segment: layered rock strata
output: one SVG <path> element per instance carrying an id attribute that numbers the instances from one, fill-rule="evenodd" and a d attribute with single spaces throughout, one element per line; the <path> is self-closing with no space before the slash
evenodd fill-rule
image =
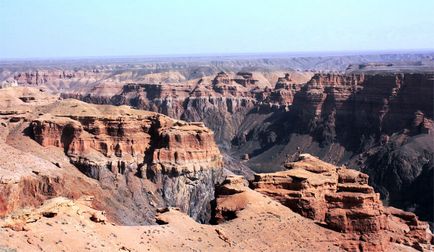
<path id="1" fill-rule="evenodd" d="M 180 83 L 176 82 L 172 83 L 163 82 L 155 83 L 141 83 L 135 82 L 124 84 L 120 91 L 112 96 L 102 96 L 95 92 L 91 91 L 86 94 L 79 94 L 69 93 L 63 94 L 64 97 L 79 99 L 88 102 L 99 104 L 129 105 L 139 109 L 148 110 L 162 113 L 171 117 L 188 121 L 202 121 L 215 132 L 215 139 L 219 145 L 228 149 L 233 138 L 247 113 L 264 102 L 279 107 L 281 103 L 285 106 L 291 104 L 293 93 L 300 88 L 300 83 L 308 80 L 311 74 L 293 72 L 280 79 L 282 86 L 268 98 L 272 92 L 274 84 L 269 81 L 279 79 L 271 73 L 263 74 L 259 72 L 242 72 L 234 73 L 220 72 L 213 76 L 208 76 L 195 80 L 187 81 Z"/>
<path id="2" fill-rule="evenodd" d="M 432 174 L 434 153 L 433 114 L 434 75 L 430 73 L 386 73 L 368 74 L 359 73 L 355 74 L 317 74 L 295 94 L 291 104 L 286 111 L 278 110 L 267 111 L 259 110 L 248 113 L 233 140 L 233 153 L 241 157 L 247 154 L 249 158 L 247 165 L 258 172 L 277 170 L 288 157 L 296 157 L 300 152 L 310 153 L 318 156 L 325 161 L 337 164 L 344 164 L 361 170 L 370 176 L 370 183 L 380 193 L 383 199 L 388 200 L 394 206 L 406 209 L 415 209 L 418 214 L 426 220 L 432 221 L 432 180 L 425 180 Z M 418 199 L 422 195 L 431 195 L 423 200 Z"/>
<path id="3" fill-rule="evenodd" d="M 0 215 L 5 215 L 18 208 L 26 206 L 36 206 L 47 199 L 58 196 L 76 198 L 82 195 L 95 195 L 94 207 L 106 209 L 108 218 L 118 223 L 134 225 L 154 222 L 155 211 L 158 207 L 175 206 L 189 214 L 198 221 L 207 222 L 210 215 L 210 203 L 214 197 L 214 184 L 221 180 L 222 158 L 213 138 L 213 133 L 201 123 L 188 123 L 151 112 L 135 110 L 125 106 L 95 106 L 75 100 L 61 100 L 38 89 L 17 87 L 0 90 L 0 141 L 1 152 L 0 175 L 0 186 L 3 193 L 0 197 Z"/>
<path id="4" fill-rule="evenodd" d="M 288 159 L 287 155 L 295 157 L 301 152 L 311 153 L 328 162 L 336 164 L 344 164 L 361 170 L 370 175 L 370 184 L 393 206 L 405 209 L 414 209 L 417 214 L 427 220 L 433 221 L 432 213 L 432 180 L 426 179 L 433 171 L 434 148 L 433 125 L 434 77 L 431 71 L 351 71 L 347 74 L 325 73 L 315 74 L 310 80 L 300 78 L 300 73 L 294 73 L 278 78 L 264 78 L 265 73 L 251 72 L 224 72 L 192 80 L 142 82 L 119 85 L 119 93 L 102 96 L 98 90 L 89 91 L 87 95 L 76 96 L 86 101 L 96 103 L 127 104 L 141 109 L 150 110 L 188 121 L 201 121 L 215 132 L 215 139 L 223 151 L 236 159 L 244 158 L 242 164 L 258 172 L 268 172 L 282 169 L 281 163 Z M 270 85 L 270 79 L 277 80 L 276 86 Z M 243 173 L 239 170 L 227 166 L 235 172 Z M 376 64 L 367 64 L 372 68 Z M 110 85 L 100 84 L 106 88 Z M 430 195 L 425 197 L 419 195 Z"/>
<path id="5" fill-rule="evenodd" d="M 285 164 L 288 170 L 276 173 L 262 174 L 256 174 L 251 186 L 256 190 L 275 199 L 303 216 L 316 220 L 322 225 L 331 229 L 341 232 L 352 234 L 359 243 L 358 247 L 363 251 L 380 250 L 385 250 L 390 240 L 397 241 L 416 248 L 429 248 L 432 241 L 432 235 L 426 223 L 420 222 L 414 214 L 395 209 L 383 207 L 378 194 L 368 184 L 368 176 L 360 172 L 342 167 L 338 167 L 324 162 L 308 154 L 301 154 L 300 161 Z M 354 246 L 353 242 L 349 242 L 348 245 Z"/>
<path id="6" fill-rule="evenodd" d="M 213 133 L 200 123 L 188 123 L 173 120 L 165 116 L 150 112 L 134 111 L 126 110 L 117 115 L 101 115 L 89 111 L 83 112 L 78 111 L 62 115 L 56 114 L 52 115 L 46 114 L 32 121 L 30 125 L 30 136 L 43 146 L 54 146 L 62 148 L 73 164 L 89 177 L 99 180 L 104 184 L 116 182 L 119 177 L 125 177 L 131 180 L 134 176 L 144 179 L 148 179 L 154 182 L 163 201 L 168 206 L 177 206 L 197 220 L 206 221 L 209 210 L 209 204 L 213 196 L 213 188 L 220 176 L 222 163 L 220 153 L 213 140 Z M 80 106 L 75 101 L 64 101 L 62 106 Z M 90 107 L 97 112 L 105 108 Z M 131 192 L 136 194 L 141 192 Z"/>

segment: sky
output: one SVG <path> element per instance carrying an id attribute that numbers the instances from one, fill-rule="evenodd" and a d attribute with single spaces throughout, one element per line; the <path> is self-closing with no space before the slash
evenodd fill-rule
<path id="1" fill-rule="evenodd" d="M 101 0 L 0 0 L 0 59 L 23 58 L 41 58 L 137 56 L 178 55 L 217 55 L 284 52 L 373 51 L 434 50 L 434 0 L 426 0 L 258 0 Z"/>

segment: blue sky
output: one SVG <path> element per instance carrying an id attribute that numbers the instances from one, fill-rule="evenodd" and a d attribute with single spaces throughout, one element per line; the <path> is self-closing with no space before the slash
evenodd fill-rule
<path id="1" fill-rule="evenodd" d="M 115 56 L 198 54 L 264 53 L 271 52 L 359 51 L 434 49 L 434 1 L 430 0 L 323 0 L 301 0 L 297 1 L 283 0 L 161 0 L 157 1 L 135 0 L 27 0 L 0 0 L 0 59 L 9 58 Z"/>

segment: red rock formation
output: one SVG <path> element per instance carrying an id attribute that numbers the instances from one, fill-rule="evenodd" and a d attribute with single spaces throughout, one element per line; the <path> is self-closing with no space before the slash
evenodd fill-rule
<path id="1" fill-rule="evenodd" d="M 213 220 L 214 224 L 222 223 L 229 220 L 236 218 L 238 212 L 247 207 L 248 201 L 246 197 L 242 192 L 248 191 L 248 183 L 243 177 L 239 176 L 228 176 L 221 184 L 217 186 L 216 191 L 217 198 L 215 204 L 213 216 Z"/>
<path id="2" fill-rule="evenodd" d="M 432 175 L 434 151 L 433 125 L 432 127 L 434 92 L 434 75 L 429 72 L 425 73 L 327 74 L 317 74 L 295 94 L 292 103 L 285 112 L 278 110 L 252 110 L 245 118 L 232 142 L 235 146 L 235 154 L 241 156 L 248 154 L 250 158 L 247 164 L 258 170 L 279 167 L 286 158 L 286 154 L 292 155 L 301 152 L 311 153 L 328 162 L 335 163 L 346 163 L 370 175 L 371 183 L 391 205 L 402 208 L 411 208 L 416 206 L 416 212 L 426 220 L 432 221 L 432 196 L 423 197 L 422 195 L 432 195 L 433 182 L 423 178 Z M 272 98 L 279 89 L 275 89 L 268 98 Z M 278 100 L 285 101 L 283 92 Z M 278 87 L 284 87 L 285 83 L 280 83 Z"/>
<path id="3" fill-rule="evenodd" d="M 214 186 L 221 178 L 222 157 L 214 141 L 213 133 L 201 123 L 186 123 L 157 113 L 134 110 L 125 106 L 96 106 L 73 100 L 58 101 L 58 97 L 53 97 L 43 92 L 30 92 L 33 88 L 2 89 L 0 93 L 1 100 L 0 105 L 0 144 L 2 151 L 0 157 L 0 188 L 4 193 L 0 195 L 0 216 L 24 206 L 35 206 L 52 197 L 63 196 L 74 198 L 84 194 L 96 195 L 96 207 L 107 209 L 108 215 L 113 221 L 129 225 L 153 222 L 156 207 L 176 206 L 197 220 L 205 222 L 210 218 L 210 203 L 214 197 Z M 30 97 L 33 99 L 20 99 L 20 97 Z"/>
<path id="4" fill-rule="evenodd" d="M 373 188 L 368 185 L 368 176 L 357 171 L 329 164 L 307 154 L 302 154 L 300 161 L 286 164 L 287 171 L 265 174 L 257 174 L 251 186 L 257 191 L 272 197 L 301 215 L 318 221 L 327 227 L 336 231 L 353 234 L 356 240 L 360 239 L 358 247 L 364 251 L 373 249 L 378 250 L 386 250 L 389 240 L 398 240 L 408 245 L 416 247 L 428 247 L 431 242 L 432 236 L 427 225 L 418 221 L 415 214 L 384 208 L 379 198 L 379 194 L 374 192 Z M 399 232 L 395 225 L 406 226 L 407 232 Z M 350 247 L 356 246 L 354 241 L 346 244 Z"/>
<path id="5" fill-rule="evenodd" d="M 215 86 L 219 84 L 223 84 L 230 85 L 238 84 L 243 86 L 246 87 L 252 85 L 254 85 L 259 81 L 253 78 L 253 74 L 250 72 L 239 72 L 234 76 L 232 77 L 228 74 L 224 72 L 219 72 L 214 79 L 212 83 Z"/>
<path id="6" fill-rule="evenodd" d="M 283 89 L 274 92 L 272 99 L 267 99 L 271 92 L 269 80 L 269 74 L 245 72 L 231 73 L 220 72 L 211 80 L 212 76 L 207 76 L 194 81 L 174 82 L 161 81 L 157 84 L 142 82 L 125 84 L 118 93 L 111 97 L 106 95 L 97 95 L 101 93 L 95 89 L 90 91 L 86 94 L 81 93 L 69 93 L 63 94 L 63 98 L 76 98 L 87 102 L 99 104 L 130 105 L 136 108 L 158 112 L 174 118 L 190 121 L 202 121 L 215 132 L 216 141 L 228 147 L 230 142 L 236 133 L 239 126 L 246 114 L 261 103 L 270 104 L 277 107 L 289 105 L 292 101 L 293 91 L 299 89 L 299 85 L 292 85 L 290 90 Z M 300 83 L 300 73 L 293 73 L 294 78 Z M 307 79 L 304 75 L 301 79 Z"/>
<path id="7" fill-rule="evenodd" d="M 83 73 L 78 73 L 71 71 L 63 71 L 59 70 L 57 71 L 47 71 L 49 72 L 41 71 L 32 71 L 20 73 L 17 73 L 14 77 L 15 80 L 21 85 L 26 84 L 35 85 L 39 85 L 44 84 L 58 78 L 59 79 L 70 79 L 76 77 L 83 77 Z"/>
<path id="8" fill-rule="evenodd" d="M 74 115 L 62 116 L 55 116 L 45 115 L 31 122 L 32 134 L 37 142 L 44 146 L 54 146 L 64 148 L 66 153 L 73 158 L 82 158 L 88 155 L 95 155 L 95 151 L 109 158 L 117 158 L 125 162 L 135 161 L 143 162 L 147 153 L 151 156 L 150 163 L 154 166 L 158 166 L 163 172 L 196 170 L 221 167 L 221 159 L 218 149 L 213 140 L 213 133 L 200 123 L 188 123 L 172 120 L 167 117 L 153 113 L 144 113 L 140 115 L 125 115 L 117 117 L 95 116 L 78 116 Z"/>
<path id="9" fill-rule="evenodd" d="M 73 107 L 77 109 L 66 114 L 46 114 L 35 120 L 30 124 L 31 134 L 34 139 L 43 146 L 54 146 L 63 148 L 73 164 L 88 176 L 103 182 L 111 180 L 119 175 L 128 177 L 134 174 L 151 180 L 161 189 L 164 202 L 169 206 L 177 206 L 195 218 L 206 221 L 206 217 L 209 213 L 205 211 L 213 197 L 213 185 L 219 180 L 222 164 L 221 155 L 213 139 L 213 133 L 201 123 L 188 123 L 171 119 L 165 116 L 150 112 L 129 110 L 112 110 L 112 114 L 99 115 L 109 107 L 80 107 L 81 103 L 70 101 L 64 101 L 60 106 Z M 190 179 L 198 180 L 195 186 L 188 186 Z M 83 108 L 87 112 L 80 112 Z"/>
<path id="10" fill-rule="evenodd" d="M 377 136 L 383 132 L 388 134 L 410 126 L 409 124 L 415 112 L 420 111 L 432 119 L 433 114 L 432 109 L 432 84 L 433 76 L 429 74 L 394 74 L 374 75 L 356 74 L 350 75 L 316 74 L 301 91 L 293 109 L 297 116 L 298 126 L 309 133 L 317 133 L 317 140 L 326 144 L 334 142 L 337 135 L 336 130 L 347 131 L 351 128 L 352 134 L 347 134 L 353 138 L 353 145 L 367 144 L 360 139 L 370 136 Z M 344 139 L 349 142 L 349 139 Z M 420 99 L 413 98 L 420 97 Z"/>
<path id="11" fill-rule="evenodd" d="M 274 89 L 265 100 L 267 103 L 271 103 L 280 105 L 287 106 L 291 105 L 293 103 L 294 95 L 300 90 L 301 86 L 301 85 L 293 82 L 290 77 L 290 74 L 286 73 L 284 77 L 279 77 Z"/>
<path id="12" fill-rule="evenodd" d="M 218 142 L 227 144 L 234 135 L 241 120 L 244 116 L 257 102 L 254 90 L 256 81 L 250 73 L 241 73 L 232 78 L 227 74 L 222 72 L 217 75 L 211 83 L 202 79 L 194 84 L 128 84 L 123 87 L 122 91 L 111 99 L 111 103 L 118 105 L 127 104 L 135 107 L 141 109 L 153 111 L 165 114 L 171 117 L 191 121 L 202 121 L 216 132 L 216 138 Z M 225 125 L 223 128 L 218 125 Z M 88 98 L 82 98 L 84 101 Z"/>
<path id="13" fill-rule="evenodd" d="M 427 194 L 432 186 L 423 192 L 419 190 L 425 186 L 421 174 L 429 173 L 432 166 L 428 161 L 434 158 L 433 137 L 432 111 L 433 103 L 433 72 L 405 73 L 382 72 L 337 74 L 317 74 L 305 85 L 296 85 L 301 83 L 294 72 L 278 80 L 274 90 L 269 83 L 265 85 L 264 74 L 242 72 L 235 75 L 235 72 L 220 73 L 213 79 L 213 73 L 194 80 L 184 77 L 173 83 L 164 79 L 153 78 L 145 79 L 159 84 L 128 84 L 112 98 L 108 95 L 102 96 L 99 90 L 111 85 L 101 84 L 88 92 L 88 96 L 76 96 L 88 102 L 99 103 L 127 104 L 141 109 L 150 110 L 188 121 L 202 121 L 215 132 L 215 138 L 219 145 L 226 149 L 230 149 L 235 157 L 249 156 L 249 160 L 245 163 L 254 169 L 262 169 L 265 164 L 277 171 L 287 153 L 292 154 L 302 151 L 318 155 L 321 159 L 334 163 L 347 163 L 368 173 L 375 188 L 395 206 L 405 208 L 413 205 L 422 206 L 417 212 L 432 221 L 432 201 L 419 200 L 415 202 L 416 197 L 402 193 L 405 187 L 419 195 Z M 134 79 L 140 83 L 149 83 L 143 80 Z M 127 76 L 123 76 L 123 81 L 130 81 Z M 173 79 L 172 74 L 168 74 L 167 79 Z M 405 144 L 412 142 L 422 142 L 417 144 Z M 158 73 L 153 77 L 166 75 Z M 123 84 L 118 83 L 120 90 Z M 81 95 L 87 92 L 80 90 Z"/>
<path id="14" fill-rule="evenodd" d="M 388 218 L 387 227 L 388 232 L 391 237 L 391 241 L 404 244 L 408 246 L 412 246 L 421 251 L 426 247 L 422 245 L 430 241 L 433 243 L 433 236 L 428 232 L 429 228 L 428 224 L 425 222 L 419 221 L 417 216 L 415 214 L 391 207 L 385 208 L 385 212 Z"/>

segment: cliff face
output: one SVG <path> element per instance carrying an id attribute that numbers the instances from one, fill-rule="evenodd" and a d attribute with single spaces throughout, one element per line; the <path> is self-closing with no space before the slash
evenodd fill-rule
<path id="1" fill-rule="evenodd" d="M 109 102 L 117 105 L 128 104 L 138 108 L 155 111 L 189 121 L 201 121 L 214 130 L 217 143 L 228 153 L 237 158 L 250 159 L 245 163 L 255 171 L 269 171 L 281 169 L 281 163 L 289 156 L 297 157 L 298 152 L 306 152 L 314 154 L 326 161 L 339 164 L 346 163 L 369 174 L 371 179 L 370 183 L 392 204 L 399 207 L 422 209 L 416 211 L 426 213 L 431 209 L 425 202 L 414 201 L 413 193 L 420 194 L 432 187 L 430 181 L 428 186 L 422 186 L 423 176 L 432 170 L 433 143 L 433 109 L 434 77 L 432 73 L 316 74 L 305 85 L 291 79 L 292 75 L 288 74 L 278 79 L 274 88 L 263 85 L 253 74 L 241 72 L 236 75 L 222 72 L 211 79 L 203 78 L 196 83 L 192 82 L 181 84 L 126 84 L 120 93 L 112 97 Z M 84 98 L 96 103 L 100 101 L 89 96 Z M 411 194 L 402 194 L 406 187 Z"/>
<path id="2" fill-rule="evenodd" d="M 349 124 L 349 129 L 355 128 L 359 134 L 360 149 L 356 152 L 363 153 L 358 157 L 352 158 L 349 163 L 358 166 L 371 177 L 371 184 L 375 186 L 390 203 L 401 208 L 413 209 L 432 222 L 432 215 L 428 213 L 433 207 L 432 196 L 428 196 L 425 200 L 420 200 L 420 195 L 432 195 L 434 182 L 425 180 L 432 174 L 433 167 L 434 149 L 433 123 L 432 123 L 434 102 L 434 74 L 404 74 L 386 78 L 379 76 L 368 79 L 363 91 L 355 101 L 354 124 Z M 377 107 L 371 110 L 367 108 L 371 100 L 382 101 L 377 103 Z M 373 93 L 377 93 L 376 99 L 369 99 Z M 380 90 L 373 88 L 377 85 L 384 88 Z"/>
<path id="3" fill-rule="evenodd" d="M 420 221 L 414 214 L 393 208 L 384 207 L 372 187 L 367 184 L 368 176 L 360 172 L 326 163 L 310 155 L 300 155 L 300 161 L 286 163 L 286 171 L 274 173 L 256 174 L 250 184 L 241 176 L 227 176 L 222 183 L 222 158 L 213 138 L 213 133 L 201 123 L 186 123 L 157 113 L 131 109 L 126 106 L 93 105 L 73 100 L 58 100 L 38 90 L 26 93 L 25 99 L 0 99 L 0 191 L 0 237 L 0 245 L 25 250 L 43 248 L 75 250 L 84 250 L 88 247 L 119 250 L 139 250 L 155 243 L 154 249 L 167 250 L 187 247 L 205 251 L 211 247 L 218 250 L 292 250 L 325 251 L 344 249 L 351 251 L 399 251 L 414 248 L 421 250 L 428 249 L 433 240 L 426 223 Z M 74 234 L 79 225 L 86 232 L 80 232 L 80 243 L 64 238 L 65 232 Z M 181 212 L 187 213 L 197 221 L 206 222 L 211 219 L 216 225 L 201 225 Z M 156 222 L 165 226 L 140 227 L 136 225 Z M 0 97 L 11 97 L 11 90 L 0 90 Z M 290 112 L 285 109 L 279 113 L 265 109 L 261 112 L 282 115 Z M 120 227 L 115 224 L 135 225 L 131 227 Z M 54 199 L 57 195 L 72 199 Z M 168 241 L 174 233 L 180 235 Z"/>
<path id="4" fill-rule="evenodd" d="M 229 143 L 236 133 L 238 127 L 247 113 L 253 108 L 258 101 L 256 97 L 257 84 L 258 80 L 254 79 L 251 73 L 245 73 L 241 72 L 236 75 L 231 76 L 221 71 L 213 80 L 201 79 L 197 83 L 189 84 L 129 84 L 125 85 L 120 93 L 112 97 L 110 103 L 117 105 L 127 104 L 135 107 L 141 109 L 159 112 L 174 118 L 182 119 L 188 121 L 202 121 L 216 133 L 215 139 L 220 144 L 229 147 Z M 81 99 L 93 99 L 89 96 Z"/>
<path id="5" fill-rule="evenodd" d="M 74 114 L 74 112 L 64 115 L 45 115 L 31 122 L 30 127 L 30 134 L 41 146 L 52 146 L 61 147 L 74 165 L 80 169 L 84 174 L 99 181 L 105 186 L 111 187 L 116 186 L 117 180 L 125 180 L 127 190 L 134 194 L 140 194 L 139 188 L 131 190 L 130 186 L 140 187 L 140 179 L 147 179 L 155 183 L 161 204 L 168 206 L 177 206 L 197 220 L 205 222 L 208 217 L 209 203 L 213 198 L 213 186 L 220 179 L 222 163 L 220 153 L 213 140 L 213 133 L 200 123 L 187 123 L 180 121 L 175 121 L 165 116 L 149 112 L 126 111 L 118 115 L 109 115 L 104 116 L 87 112 Z M 65 101 L 62 106 L 80 106 L 75 101 Z M 135 204 L 141 204 L 143 200 L 135 199 Z"/>
<path id="6" fill-rule="evenodd" d="M 367 173 L 370 177 L 370 182 L 390 204 L 401 208 L 414 209 L 427 219 L 432 221 L 432 215 L 427 214 L 432 208 L 432 196 L 421 201 L 417 195 L 432 195 L 432 181 L 426 181 L 433 168 L 431 160 L 434 156 L 433 113 L 434 75 L 429 73 L 423 74 L 350 74 L 346 75 L 326 74 L 317 74 L 295 94 L 292 104 L 284 111 L 267 111 L 261 110 L 248 114 L 234 139 L 234 153 L 241 156 L 247 153 L 251 159 L 247 162 L 256 171 L 268 171 L 261 168 L 271 163 L 277 168 L 286 158 L 296 158 L 298 153 L 305 152 L 314 154 L 326 161 L 339 164 L 346 163 Z"/>
<path id="7" fill-rule="evenodd" d="M 347 74 L 316 74 L 308 81 L 302 81 L 293 73 L 278 78 L 275 86 L 269 84 L 262 75 L 242 71 L 236 74 L 221 72 L 212 77 L 207 76 L 199 79 L 173 83 L 145 84 L 131 83 L 126 85 L 114 96 L 101 96 L 91 90 L 87 95 L 76 97 L 85 101 L 94 103 L 127 104 L 141 109 L 154 111 L 188 121 L 201 121 L 215 132 L 214 138 L 223 151 L 235 159 L 244 159 L 243 164 L 258 172 L 267 172 L 282 169 L 281 163 L 289 157 L 296 158 L 299 153 L 304 152 L 313 154 L 328 162 L 336 164 L 347 164 L 370 175 L 370 183 L 381 193 L 381 197 L 395 206 L 408 209 L 415 209 L 426 217 L 432 219 L 430 214 L 432 197 L 420 201 L 415 195 L 431 194 L 432 182 L 424 179 L 433 169 L 432 161 L 434 154 L 433 124 L 434 78 L 433 72 L 408 73 L 395 73 L 388 71 L 368 73 L 353 71 Z"/>
<path id="8" fill-rule="evenodd" d="M 312 78 L 298 95 L 293 107 L 295 116 L 299 121 L 295 128 L 304 129 L 310 134 L 314 136 L 319 143 L 326 145 L 338 141 L 344 143 L 348 149 L 356 150 L 368 147 L 380 138 L 381 134 L 390 135 L 405 128 L 414 128 L 415 126 L 411 124 L 417 112 L 422 114 L 422 121 L 425 114 L 429 119 L 433 117 L 432 105 L 433 97 L 433 74 L 400 74 L 370 75 L 359 74 L 353 75 L 317 75 Z M 421 133 L 416 130 L 416 134 Z"/>
<path id="9" fill-rule="evenodd" d="M 65 98 L 75 98 L 87 102 L 98 104 L 129 105 L 136 108 L 161 113 L 177 119 L 189 121 L 202 121 L 215 132 L 215 139 L 220 146 L 227 150 L 231 147 L 231 142 L 247 114 L 259 107 L 264 103 L 268 106 L 285 107 L 291 104 L 295 93 L 300 89 L 302 83 L 308 80 L 312 74 L 297 72 L 287 73 L 284 77 L 278 78 L 276 73 L 246 72 L 242 71 L 237 73 L 227 72 L 220 72 L 213 76 L 205 76 L 199 79 L 174 82 L 161 81 L 157 83 L 148 83 L 134 82 L 123 85 L 120 91 L 111 96 L 101 95 L 99 91 L 93 90 L 86 93 L 76 93 L 72 92 L 61 94 Z M 269 81 L 278 80 L 275 91 L 272 87 L 276 84 Z"/>
<path id="10" fill-rule="evenodd" d="M 283 172 L 257 174 L 251 184 L 254 189 L 275 199 L 303 216 L 319 221 L 326 227 L 340 232 L 352 234 L 355 239 L 343 245 L 346 249 L 367 251 L 386 250 L 390 241 L 398 242 L 417 248 L 428 248 L 432 240 L 432 235 L 428 230 L 428 224 L 419 221 L 414 214 L 391 208 L 384 208 L 379 198 L 379 194 L 374 192 L 373 188 L 368 185 L 368 176 L 360 172 L 342 167 L 338 167 L 324 162 L 308 154 L 302 154 L 299 161 L 285 164 L 288 170 Z"/>
<path id="11" fill-rule="evenodd" d="M 1 177 L 0 186 L 5 193 L 0 196 L 0 214 L 5 215 L 20 207 L 36 205 L 51 197 L 60 196 L 76 198 L 82 195 L 94 195 L 96 199 L 94 203 L 96 207 L 105 209 L 112 220 L 120 223 L 132 225 L 155 222 L 154 217 L 157 208 L 171 206 L 178 207 L 199 222 L 208 222 L 210 215 L 210 203 L 214 197 L 214 186 L 222 177 L 222 157 L 215 143 L 213 132 L 200 123 L 188 123 L 155 113 L 135 110 L 125 106 L 91 105 L 75 100 L 65 100 L 59 101 L 57 97 L 45 97 L 39 89 L 36 95 L 27 94 L 33 99 L 8 99 L 0 105 L 0 119 L 1 125 L 0 144 L 3 151 L 1 157 L 2 163 L 0 167 Z M 12 97 L 13 89 L 3 89 L 0 95 L 6 93 Z M 20 156 L 22 156 L 22 168 L 16 159 Z"/>
<path id="12" fill-rule="evenodd" d="M 126 84 L 120 93 L 112 97 L 110 101 L 90 95 L 78 98 L 95 103 L 103 103 L 107 102 L 117 105 L 127 104 L 141 109 L 159 112 L 173 117 L 189 121 L 202 121 L 216 132 L 216 140 L 220 145 L 230 148 L 230 141 L 241 148 L 246 147 L 245 152 L 260 152 L 276 142 L 273 138 L 278 135 L 282 135 L 281 139 L 286 143 L 292 133 L 304 135 L 312 138 L 310 143 L 317 143 L 324 153 L 311 150 L 331 162 L 341 162 L 349 159 L 347 153 L 361 153 L 379 142 L 379 138 L 385 138 L 406 128 L 410 129 L 413 135 L 427 132 L 430 124 L 426 122 L 432 119 L 433 81 L 433 74 L 377 74 L 373 75 L 363 74 L 316 74 L 306 85 L 301 85 L 291 79 L 291 75 L 279 78 L 274 88 L 265 87 L 250 73 L 241 72 L 236 75 L 230 75 L 221 71 L 213 80 L 201 79 L 197 83 L 191 82 L 180 84 Z M 253 138 L 251 142 L 259 142 L 260 150 L 252 150 L 252 144 L 244 145 L 246 138 Z M 268 127 L 268 133 L 258 127 Z M 327 146 L 333 146 L 333 151 L 329 150 Z M 266 125 L 261 121 L 267 119 Z M 284 126 L 274 126 L 278 123 Z M 292 150 L 286 153 L 296 152 Z"/>

